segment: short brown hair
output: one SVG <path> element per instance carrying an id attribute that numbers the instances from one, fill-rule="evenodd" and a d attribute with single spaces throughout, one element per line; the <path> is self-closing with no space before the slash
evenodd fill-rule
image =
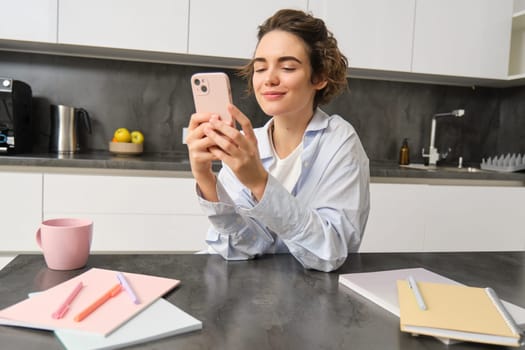
<path id="1" fill-rule="evenodd" d="M 346 77 L 348 65 L 348 60 L 338 48 L 337 41 L 333 35 L 327 28 L 324 21 L 302 11 L 289 9 L 283 9 L 278 11 L 259 26 L 258 36 L 258 43 L 268 33 L 275 30 L 280 30 L 293 34 L 302 39 L 305 45 L 310 61 L 312 74 L 311 78 L 312 84 L 325 78 L 328 84 L 322 89 L 316 92 L 314 99 L 314 109 L 319 105 L 327 104 L 331 99 L 339 94 L 346 88 L 348 83 Z M 248 93 L 253 93 L 253 84 L 251 79 L 254 72 L 253 65 L 253 60 L 239 70 L 239 75 L 248 80 Z"/>

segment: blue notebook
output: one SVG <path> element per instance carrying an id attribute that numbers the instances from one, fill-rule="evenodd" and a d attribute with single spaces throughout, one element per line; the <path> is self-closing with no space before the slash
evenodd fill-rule
<path id="1" fill-rule="evenodd" d="M 202 329 L 202 322 L 198 320 L 164 299 L 160 298 L 120 327 L 106 337 L 98 334 L 71 330 L 55 330 L 55 334 L 62 343 L 66 349 L 72 350 L 105 349 L 117 349 L 132 345 L 155 340 L 179 334 Z"/>

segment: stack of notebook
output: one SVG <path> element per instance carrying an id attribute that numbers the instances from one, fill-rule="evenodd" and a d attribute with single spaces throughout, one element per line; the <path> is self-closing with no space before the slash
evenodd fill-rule
<path id="1" fill-rule="evenodd" d="M 415 287 L 405 280 L 398 280 L 397 285 L 400 308 L 400 325 L 401 331 L 417 335 L 427 335 L 458 340 L 509 346 L 523 346 L 522 331 L 491 288 L 484 288 L 436 283 L 417 282 Z"/>
<path id="2" fill-rule="evenodd" d="M 34 294 L 29 298 L 0 311 L 0 324 L 49 330 L 53 331 L 67 349 L 115 349 L 164 337 L 200 329 L 203 323 L 181 310 L 161 297 L 181 283 L 179 280 L 147 275 L 92 268 L 84 273 L 43 292 Z"/>
<path id="3" fill-rule="evenodd" d="M 518 327 L 517 332 L 511 326 L 507 326 L 508 320 L 495 307 L 484 288 L 467 287 L 455 281 L 423 268 L 409 268 L 372 272 L 343 274 L 339 275 L 339 283 L 377 304 L 399 317 L 401 330 L 409 333 L 430 335 L 435 337 L 444 343 L 449 344 L 459 341 L 470 341 L 515 346 L 519 346 L 521 342 L 521 329 L 525 324 L 525 308 L 501 300 L 501 304 Z M 413 292 L 408 287 L 408 277 L 413 277 L 417 282 L 427 309 L 421 311 Z"/>

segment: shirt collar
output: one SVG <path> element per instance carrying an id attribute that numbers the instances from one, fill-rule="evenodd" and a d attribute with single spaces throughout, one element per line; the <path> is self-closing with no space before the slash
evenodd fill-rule
<path id="1" fill-rule="evenodd" d="M 269 135 L 269 130 L 273 123 L 273 117 L 260 129 L 260 133 L 258 139 L 259 152 L 261 159 L 273 158 L 273 155 L 270 142 L 271 142 Z M 328 114 L 323 111 L 319 108 L 317 108 L 314 114 L 305 131 L 305 134 L 312 132 L 317 132 L 326 129 L 328 126 Z M 306 147 L 306 144 L 303 144 L 303 147 Z"/>
<path id="2" fill-rule="evenodd" d="M 312 119 L 308 125 L 306 129 L 306 133 L 313 131 L 318 131 L 326 129 L 328 126 L 328 122 L 329 118 L 328 114 L 323 111 L 319 108 L 317 108 Z"/>

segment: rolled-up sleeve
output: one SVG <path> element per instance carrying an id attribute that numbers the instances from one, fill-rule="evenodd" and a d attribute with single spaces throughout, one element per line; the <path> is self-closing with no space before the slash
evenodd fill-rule
<path id="1" fill-rule="evenodd" d="M 269 175 L 263 196 L 259 202 L 255 201 L 248 190 L 239 182 L 231 170 L 224 165 L 220 172 L 217 183 L 218 203 L 208 202 L 199 195 L 199 201 L 211 224 L 206 240 L 210 247 L 225 258 L 236 260 L 253 258 L 261 254 L 281 252 L 291 252 L 304 267 L 324 271 L 332 271 L 342 265 L 350 252 L 358 250 L 366 225 L 370 206 L 369 191 L 369 162 L 355 130 L 339 116 L 329 117 L 320 110 L 305 133 L 301 173 L 291 194 L 273 176 Z M 257 134 L 258 139 L 266 137 L 267 131 L 263 130 Z M 269 145 L 266 138 L 262 144 Z"/>

